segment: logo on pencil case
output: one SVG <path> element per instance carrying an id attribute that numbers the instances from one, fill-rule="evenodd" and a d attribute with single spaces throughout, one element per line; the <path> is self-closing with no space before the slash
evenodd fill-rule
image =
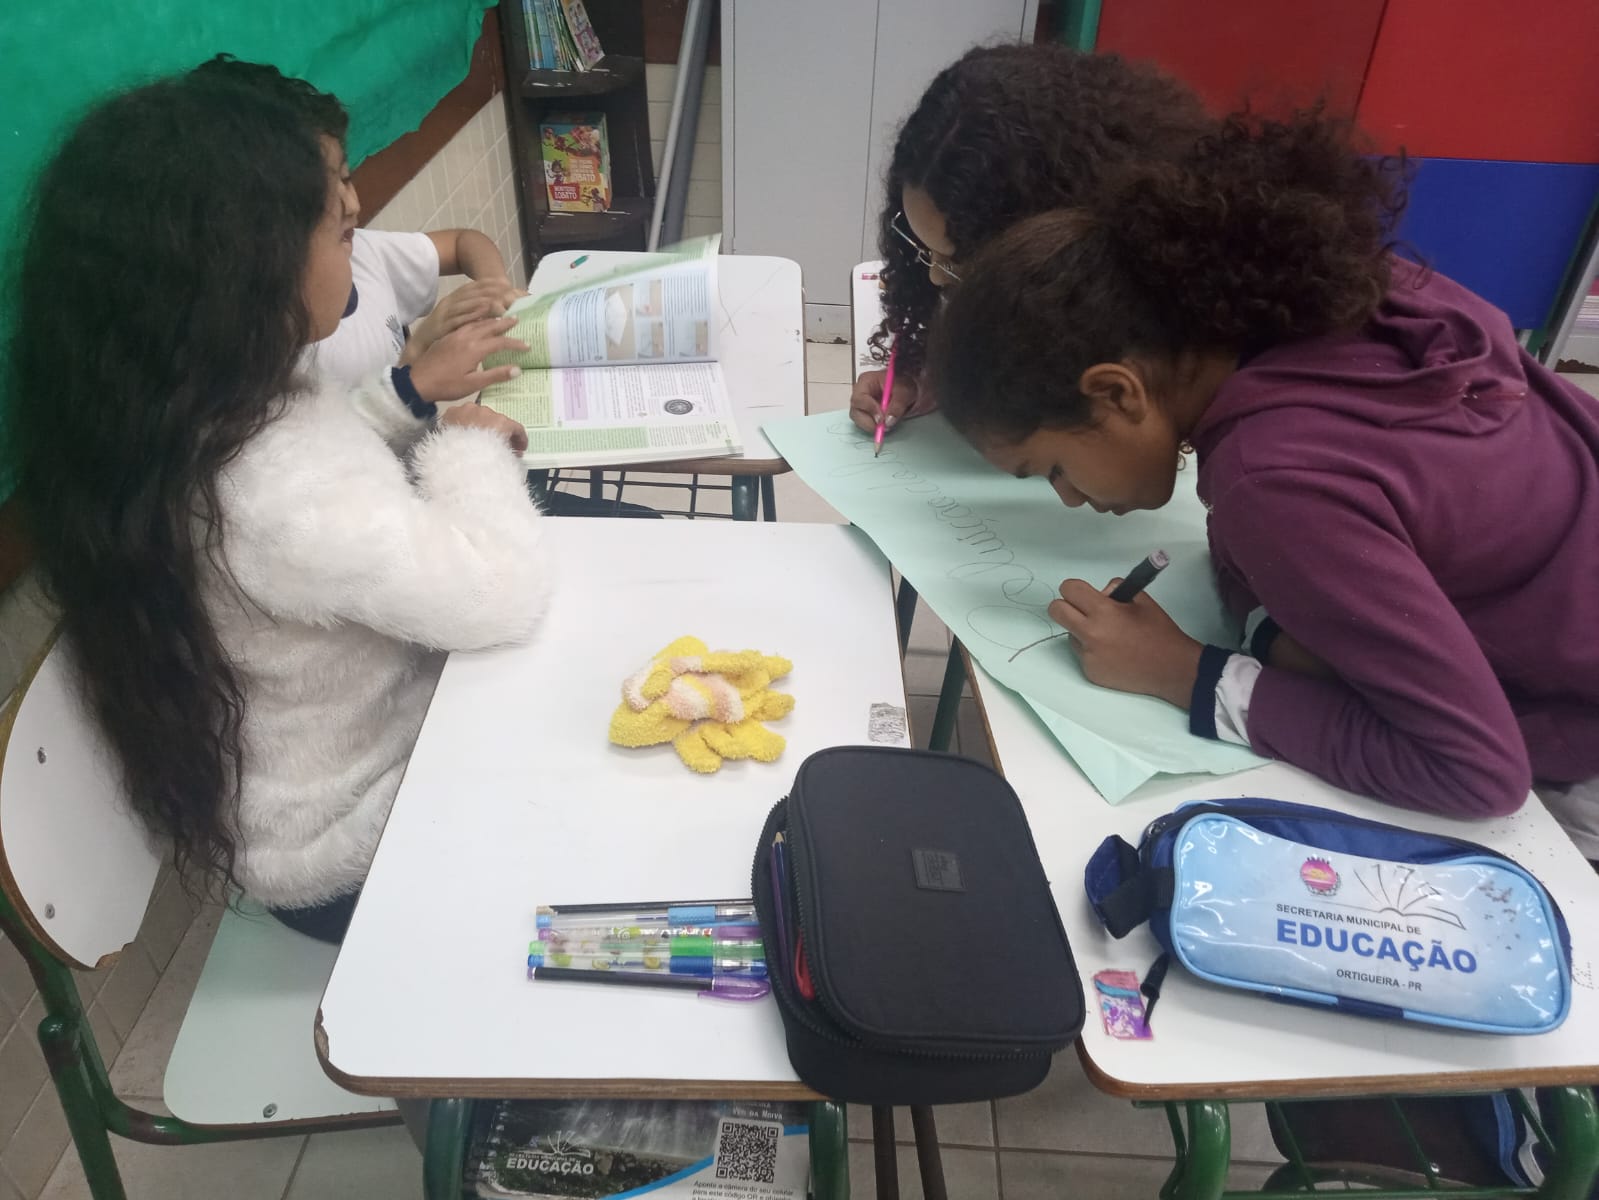
<path id="1" fill-rule="evenodd" d="M 933 849 L 913 849 L 912 854 L 916 885 L 920 890 L 965 891 L 959 861 L 954 853 Z"/>
<path id="2" fill-rule="evenodd" d="M 1310 857 L 1305 860 L 1300 869 L 1300 877 L 1309 892 L 1318 896 L 1330 896 L 1337 893 L 1341 881 L 1339 875 L 1327 859 L 1319 857 Z"/>
<path id="3" fill-rule="evenodd" d="M 543 1146 L 535 1145 L 510 1152 L 505 1161 L 505 1169 L 525 1171 L 549 1175 L 593 1175 L 595 1171 L 594 1152 L 579 1143 L 579 1135 L 574 1131 L 560 1131 L 543 1138 Z"/>

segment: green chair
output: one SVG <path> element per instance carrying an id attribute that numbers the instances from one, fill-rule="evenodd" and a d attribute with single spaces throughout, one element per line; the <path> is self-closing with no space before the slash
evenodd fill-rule
<path id="1" fill-rule="evenodd" d="M 164 1091 L 171 1117 L 136 1109 L 117 1098 L 73 980 L 73 971 L 107 967 L 138 932 L 164 857 L 123 802 L 116 764 L 77 696 L 70 655 L 56 642 L 29 673 L 9 710 L 0 719 L 0 928 L 25 956 L 45 1008 L 38 1035 L 94 1200 L 123 1200 L 125 1193 L 108 1135 L 161 1145 L 181 1145 L 364 1128 L 399 1122 L 393 1102 L 345 1093 L 323 1074 L 313 1048 L 313 1019 L 337 951 L 287 929 L 255 907 L 235 903 L 221 922 L 166 1072 Z"/>

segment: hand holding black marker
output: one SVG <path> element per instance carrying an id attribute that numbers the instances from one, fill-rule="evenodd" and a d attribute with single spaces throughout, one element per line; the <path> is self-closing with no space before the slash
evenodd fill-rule
<path id="1" fill-rule="evenodd" d="M 1169 565 L 1170 559 L 1165 551 L 1157 549 L 1133 568 L 1121 582 L 1110 593 L 1110 599 L 1123 603 L 1129 603 L 1151 583 L 1159 573 Z"/>
<path id="2" fill-rule="evenodd" d="M 1141 593 L 1171 561 L 1165 552 L 1156 550 L 1115 585 L 1101 588 L 1081 579 L 1066 580 L 1060 587 L 1060 598 L 1049 606 L 1049 616 L 1070 633 L 1069 643 L 1088 681 L 1118 691 L 1137 693 L 1163 699 L 1180 708 L 1187 708 L 1203 646 L 1185 633 L 1154 599 L 1138 600 Z"/>

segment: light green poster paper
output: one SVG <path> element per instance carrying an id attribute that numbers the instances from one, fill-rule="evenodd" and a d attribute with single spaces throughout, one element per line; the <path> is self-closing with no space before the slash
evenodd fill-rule
<path id="1" fill-rule="evenodd" d="M 1194 491 L 1194 471 L 1180 474 L 1176 496 L 1163 510 L 1118 517 L 1062 506 L 1044 480 L 1017 480 L 989 466 L 936 415 L 900 424 L 874 460 L 872 443 L 840 412 L 769 424 L 764 431 L 803 480 L 853 523 L 865 530 L 991 675 L 1022 695 L 1102 794 L 1114 804 L 1156 773 L 1230 773 L 1263 761 L 1243 747 L 1200 739 L 1188 733 L 1186 714 L 1158 700 L 1107 690 L 1087 681 L 1061 630 L 1045 613 L 1062 580 L 1077 576 L 1099 585 L 1127 572 L 1153 549 L 1165 549 L 1173 561 L 1148 590 L 1188 634 L 1204 642 L 1236 646 L 1240 633 L 1225 614 L 1212 580 L 1203 509 Z"/>

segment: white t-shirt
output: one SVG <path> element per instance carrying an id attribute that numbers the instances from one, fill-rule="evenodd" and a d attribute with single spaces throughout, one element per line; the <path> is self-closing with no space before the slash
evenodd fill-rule
<path id="1" fill-rule="evenodd" d="M 346 313 L 335 333 L 307 348 L 303 365 L 320 383 L 353 387 L 378 370 L 397 363 L 405 340 L 405 329 L 432 310 L 437 298 L 440 264 L 436 248 L 427 234 L 355 230 L 352 267 L 354 310 Z"/>

